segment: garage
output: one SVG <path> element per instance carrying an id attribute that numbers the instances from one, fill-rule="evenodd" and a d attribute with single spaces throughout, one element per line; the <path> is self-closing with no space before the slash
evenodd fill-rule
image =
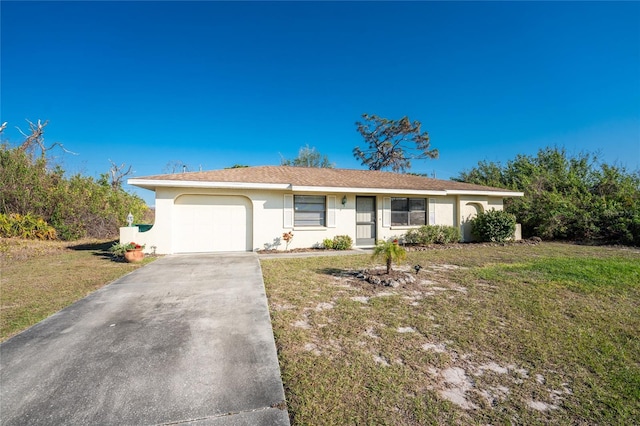
<path id="1" fill-rule="evenodd" d="M 205 195 L 181 195 L 175 199 L 174 206 L 173 253 L 180 253 L 243 251 L 252 251 L 252 206 L 250 200 L 245 197 L 239 196 Z"/>

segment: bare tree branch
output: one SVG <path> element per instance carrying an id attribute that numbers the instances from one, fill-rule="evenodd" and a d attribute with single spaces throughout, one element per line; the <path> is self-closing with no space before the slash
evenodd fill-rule
<path id="1" fill-rule="evenodd" d="M 362 136 L 369 148 L 362 149 L 357 145 L 353 150 L 353 155 L 372 170 L 382 170 L 388 168 L 395 172 L 406 172 L 411 166 L 411 160 L 433 158 L 438 158 L 438 150 L 430 148 L 428 132 L 421 132 L 421 123 L 417 121 L 411 122 L 407 116 L 395 121 L 374 115 L 363 114 L 363 122 L 356 122 L 357 130 Z"/>
<path id="2" fill-rule="evenodd" d="M 16 129 L 25 137 L 25 141 L 20 145 L 19 149 L 23 151 L 34 150 L 36 146 L 40 149 L 42 158 L 45 158 L 47 152 L 58 146 L 65 152 L 74 155 L 78 155 L 77 153 L 67 150 L 64 145 L 56 141 L 47 148 L 44 142 L 44 128 L 48 125 L 48 120 L 42 122 L 39 119 L 36 124 L 27 119 L 30 129 L 30 135 L 23 132 L 20 128 L 16 126 Z M 6 122 L 2 125 L 6 127 Z"/>
<path id="3" fill-rule="evenodd" d="M 191 167 L 185 163 L 179 160 L 175 160 L 168 162 L 165 166 L 162 173 L 170 174 L 174 174 L 178 172 L 182 172 L 183 173 L 191 171 Z"/>
<path id="4" fill-rule="evenodd" d="M 111 166 L 109 170 L 110 178 L 110 183 L 113 189 L 120 189 L 122 186 L 123 179 L 127 176 L 133 173 L 132 166 L 129 166 L 125 171 L 126 163 L 122 163 L 119 167 L 116 163 L 109 159 Z"/>

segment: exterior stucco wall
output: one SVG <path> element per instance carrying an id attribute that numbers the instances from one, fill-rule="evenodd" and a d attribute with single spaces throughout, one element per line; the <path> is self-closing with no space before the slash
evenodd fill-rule
<path id="1" fill-rule="evenodd" d="M 156 189 L 156 210 L 154 226 L 148 231 L 143 233 L 137 232 L 137 228 L 121 228 L 121 242 L 134 241 L 141 244 L 146 244 L 145 252 L 149 253 L 154 251 L 159 254 L 174 254 L 174 233 L 175 207 L 174 202 L 180 195 L 236 195 L 248 198 L 252 204 L 251 215 L 252 233 L 250 250 L 257 250 L 269 248 L 284 250 L 286 245 L 282 238 L 283 233 L 292 231 L 294 236 L 289 245 L 289 249 L 320 246 L 324 238 L 332 238 L 337 235 L 349 235 L 355 241 L 356 229 L 356 194 L 332 193 L 311 193 L 274 190 L 183 188 L 160 187 Z M 304 195 L 306 194 L 335 197 L 335 226 L 317 227 L 286 227 L 284 217 L 284 195 Z M 433 198 L 435 202 L 435 225 L 464 226 L 462 215 L 468 203 L 475 203 L 485 209 L 502 209 L 502 198 L 482 196 L 423 196 L 428 199 Z M 376 197 L 376 236 L 378 240 L 399 237 L 412 227 L 392 227 L 383 223 L 384 207 L 384 198 L 393 197 L 418 197 L 410 194 L 371 194 L 363 193 L 358 195 Z M 342 197 L 346 197 L 346 204 L 342 204 Z"/>
<path id="2" fill-rule="evenodd" d="M 458 210 L 460 213 L 458 221 L 463 239 L 463 241 L 473 241 L 473 237 L 471 234 L 471 225 L 470 221 L 476 216 L 477 212 L 483 212 L 489 210 L 503 210 L 503 198 L 499 197 L 479 196 L 470 196 L 467 195 L 458 197 Z"/>
<path id="3" fill-rule="evenodd" d="M 457 226 L 457 208 L 455 196 L 424 196 L 427 200 L 428 209 L 435 205 L 435 220 L 434 225 Z M 417 227 L 413 226 L 383 226 L 382 216 L 383 214 L 382 207 L 383 199 L 388 196 L 379 196 L 378 227 L 379 231 L 378 238 L 386 240 L 396 238 L 401 238 L 407 231 Z M 396 197 L 423 198 L 421 196 L 402 194 L 395 194 L 391 197 Z M 429 221 L 430 212 L 427 213 L 427 221 Z M 435 204 L 429 203 L 432 198 Z"/>

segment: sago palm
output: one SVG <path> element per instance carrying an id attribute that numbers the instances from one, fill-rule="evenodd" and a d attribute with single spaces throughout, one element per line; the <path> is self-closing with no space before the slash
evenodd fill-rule
<path id="1" fill-rule="evenodd" d="M 406 250 L 395 242 L 393 241 L 379 241 L 375 247 L 373 253 L 373 257 L 374 259 L 382 257 L 386 263 L 387 273 L 388 275 L 392 270 L 392 262 L 400 262 L 406 258 Z"/>

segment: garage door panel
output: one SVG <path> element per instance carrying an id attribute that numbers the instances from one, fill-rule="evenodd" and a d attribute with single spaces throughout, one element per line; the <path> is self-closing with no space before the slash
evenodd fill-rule
<path id="1" fill-rule="evenodd" d="M 176 199 L 174 205 L 175 218 L 174 223 L 174 252 L 180 253 L 195 252 L 240 251 L 251 250 L 252 221 L 251 204 L 247 198 L 238 196 L 221 196 L 183 195 Z"/>

